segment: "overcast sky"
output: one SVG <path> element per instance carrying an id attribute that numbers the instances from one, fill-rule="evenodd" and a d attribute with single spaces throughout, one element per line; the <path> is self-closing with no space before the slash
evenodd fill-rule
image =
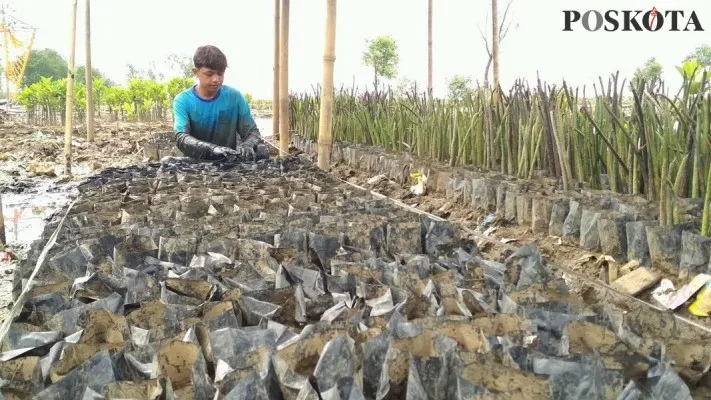
<path id="1" fill-rule="evenodd" d="M 514 0 L 508 17 L 514 21 L 509 34 L 501 44 L 501 79 L 503 87 L 510 87 L 517 78 L 524 78 L 534 85 L 537 71 L 549 83 L 559 83 L 563 78 L 571 85 L 591 84 L 619 70 L 621 76 L 631 76 L 635 68 L 652 56 L 661 62 L 668 83 L 679 84 L 678 72 L 673 68 L 700 43 L 711 43 L 711 4 L 708 0 L 662 1 L 651 2 L 635 0 L 548 0 L 544 1 Z M 92 5 L 92 43 L 93 65 L 118 82 L 124 82 L 128 62 L 145 68 L 151 60 L 161 64 L 169 53 L 192 54 L 198 45 L 215 44 L 227 54 L 229 66 L 225 82 L 258 98 L 271 98 L 273 71 L 273 0 L 212 0 L 208 1 L 166 0 L 93 0 Z M 427 0 L 340 0 L 338 5 L 335 77 L 335 85 L 372 82 L 372 71 L 361 62 L 366 39 L 389 34 L 398 42 L 400 58 L 399 75 L 425 84 L 427 79 Z M 490 33 L 490 5 L 488 0 L 434 0 L 434 88 L 437 95 L 446 93 L 446 82 L 453 74 L 462 74 L 481 81 L 487 56 L 478 28 Z M 577 32 L 563 32 L 563 9 L 589 10 L 627 9 L 648 10 L 654 6 L 659 10 L 682 9 L 686 15 L 695 10 L 705 32 L 650 32 L 586 32 L 578 25 Z M 326 0 L 291 0 L 289 83 L 291 91 L 309 90 L 321 80 L 326 6 Z M 71 0 L 14 0 L 15 16 L 38 28 L 35 49 L 50 47 L 68 56 Z M 79 0 L 77 39 L 77 64 L 84 64 L 84 0 Z M 508 0 L 499 0 L 500 17 Z"/>

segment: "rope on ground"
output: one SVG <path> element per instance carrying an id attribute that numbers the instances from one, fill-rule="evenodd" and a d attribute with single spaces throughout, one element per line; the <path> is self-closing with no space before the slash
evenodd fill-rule
<path id="1" fill-rule="evenodd" d="M 552 268 L 557 269 L 588 284 L 592 285 L 633 301 L 661 312 L 668 312 L 670 311 L 643 300 L 622 292 L 602 282 L 591 279 L 567 268 L 550 263 L 549 264 Z M 438 221 L 445 221 L 447 220 L 428 212 L 421 210 L 397 200 L 377 192 L 344 180 L 336 176 L 333 176 L 342 182 L 352 186 L 361 190 L 367 191 L 376 197 L 386 199 L 399 206 L 413 212 L 426 215 L 431 218 Z M 514 251 L 520 250 L 520 248 L 500 241 L 472 230 L 460 224 L 457 224 L 463 231 L 472 236 L 494 244 L 502 246 L 507 249 Z M 711 328 L 704 326 L 685 317 L 676 314 L 672 314 L 677 320 L 693 326 L 703 331 L 711 334 Z M 273 147 L 276 146 L 266 141 L 264 141 Z"/>
<path id="2" fill-rule="evenodd" d="M 66 218 L 73 207 L 80 197 L 77 197 L 69 206 L 57 227 L 44 247 L 38 259 L 33 271 L 25 285 L 21 293 L 18 297 L 8 316 L 0 328 L 0 343 L 3 343 L 12 323 L 24 306 L 26 296 L 32 287 L 32 284 L 49 251 L 56 243 L 57 237 L 64 223 Z"/>

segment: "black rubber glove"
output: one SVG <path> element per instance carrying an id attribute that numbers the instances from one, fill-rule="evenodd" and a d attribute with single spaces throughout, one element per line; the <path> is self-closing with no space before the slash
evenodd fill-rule
<path id="1" fill-rule="evenodd" d="M 240 155 L 244 161 L 254 161 L 256 158 L 254 148 L 254 146 L 246 143 L 244 143 L 237 146 L 237 151 Z"/>
<path id="2" fill-rule="evenodd" d="M 222 146 L 215 146 L 212 150 L 212 155 L 216 158 L 220 159 L 220 158 L 230 162 L 233 162 L 242 156 L 242 152 L 241 151 Z"/>
<path id="3" fill-rule="evenodd" d="M 176 146 L 182 151 L 185 156 L 200 160 L 213 158 L 212 153 L 213 148 L 217 146 L 212 143 L 202 141 L 188 134 L 180 132 L 176 132 L 175 134 Z"/>
<path id="4" fill-rule="evenodd" d="M 268 145 L 262 142 L 262 143 L 257 144 L 256 149 L 256 153 L 255 160 L 258 161 L 263 160 L 267 160 L 270 158 L 269 147 Z"/>

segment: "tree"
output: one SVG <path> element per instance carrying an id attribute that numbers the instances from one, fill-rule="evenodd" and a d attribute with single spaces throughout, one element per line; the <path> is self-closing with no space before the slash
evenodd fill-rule
<path id="1" fill-rule="evenodd" d="M 493 61 L 493 75 L 494 87 L 498 88 L 500 83 L 499 76 L 499 50 L 500 36 L 499 31 L 500 29 L 498 19 L 498 0 L 491 0 L 492 8 L 492 50 L 489 58 Z"/>
<path id="2" fill-rule="evenodd" d="M 32 52 L 29 58 L 22 84 L 23 87 L 39 82 L 42 77 L 53 79 L 61 79 L 66 77 L 68 73 L 67 61 L 57 51 L 46 48 L 38 50 Z"/>
<path id="3" fill-rule="evenodd" d="M 639 67 L 635 70 L 632 83 L 635 87 L 643 81 L 647 83 L 648 90 L 653 91 L 660 82 L 663 69 L 662 65 L 657 61 L 654 56 L 646 61 L 643 65 Z"/>
<path id="4" fill-rule="evenodd" d="M 136 78 L 142 78 L 143 76 L 143 71 L 136 67 L 132 64 L 127 64 L 127 67 L 128 71 L 126 77 L 128 81 L 129 81 Z"/>
<path id="5" fill-rule="evenodd" d="M 94 82 L 98 78 L 102 79 L 104 85 L 108 86 L 112 86 L 115 84 L 107 78 L 101 71 L 95 68 L 92 68 L 92 75 Z M 86 66 L 81 65 L 76 68 L 75 73 L 75 82 L 85 82 Z"/>
<path id="6" fill-rule="evenodd" d="M 433 93 L 433 28 L 433 0 L 428 0 L 428 82 L 427 91 L 428 99 L 432 101 Z"/>
<path id="7" fill-rule="evenodd" d="M 492 11 L 496 10 L 497 11 L 493 18 L 492 29 L 492 39 L 496 39 L 494 43 L 496 56 L 498 58 L 499 48 L 501 43 L 507 35 L 511 26 L 511 20 L 507 21 L 507 17 L 513 0 L 509 0 L 507 4 L 500 22 L 498 20 L 498 5 L 496 1 L 492 0 Z M 485 70 L 484 77 L 484 87 L 488 86 L 489 82 L 489 71 L 494 60 L 494 51 L 490 46 L 488 36 L 479 28 L 481 36 L 484 41 L 486 50 L 488 55 L 488 59 Z M 494 74 L 494 85 L 498 85 L 498 59 Z M 495 38 L 493 34 L 497 30 L 499 36 Z M 495 29 L 494 24 L 498 25 L 498 29 Z M 488 22 L 488 12 L 487 14 L 487 24 Z"/>
<path id="8" fill-rule="evenodd" d="M 168 56 L 166 62 L 170 68 L 178 77 L 189 78 L 193 77 L 193 73 L 192 71 L 194 66 L 193 61 L 189 56 L 173 53 Z"/>
<path id="9" fill-rule="evenodd" d="M 473 93 L 472 80 L 471 78 L 460 75 L 455 75 L 449 80 L 447 84 L 448 88 L 448 97 L 453 100 L 460 101 L 464 100 L 468 97 Z"/>
<path id="10" fill-rule="evenodd" d="M 409 94 L 417 94 L 417 87 L 416 82 L 412 80 L 407 77 L 401 77 L 398 81 L 394 93 L 396 97 L 405 97 Z"/>
<path id="11" fill-rule="evenodd" d="M 148 67 L 146 71 L 146 74 L 150 80 L 157 81 L 163 81 L 165 77 L 163 73 L 159 71 L 155 62 L 156 61 L 150 61 Z"/>
<path id="12" fill-rule="evenodd" d="M 93 82 L 92 86 L 93 98 L 98 116 L 101 116 L 101 105 L 104 104 L 104 100 L 107 90 L 111 86 L 107 84 L 107 79 L 101 77 L 97 77 L 97 75 L 93 75 Z"/>
<path id="13" fill-rule="evenodd" d="M 376 91 L 378 87 L 378 77 L 382 77 L 390 79 L 397 77 L 397 68 L 399 61 L 399 57 L 397 53 L 397 44 L 394 39 L 389 36 L 380 36 L 375 39 L 367 41 L 368 46 L 367 50 L 363 53 L 363 62 L 367 65 L 372 67 L 374 71 L 374 83 Z"/>
<path id="14" fill-rule="evenodd" d="M 127 68 L 128 70 L 126 76 L 127 80 L 130 81 L 133 79 L 146 79 L 154 81 L 163 81 L 165 77 L 163 73 L 158 70 L 157 65 L 155 61 L 150 61 L 147 68 L 142 69 L 133 64 L 127 64 Z"/>
<path id="15" fill-rule="evenodd" d="M 191 77 L 174 77 L 167 83 L 168 100 L 172 104 L 173 100 L 179 93 L 192 87 L 194 83 L 194 79 Z"/>
<path id="16" fill-rule="evenodd" d="M 702 85 L 705 71 L 708 79 L 708 75 L 711 74 L 711 68 L 702 65 L 697 58 L 691 58 L 683 63 L 681 66 L 675 66 L 684 80 L 684 90 L 691 94 L 697 94 L 702 89 Z M 705 90 L 709 90 L 709 86 L 705 85 Z"/>
<path id="17" fill-rule="evenodd" d="M 690 61 L 695 58 L 699 64 L 704 67 L 708 67 L 711 66 L 711 45 L 706 44 L 702 44 L 695 49 L 693 53 L 689 54 L 683 61 Z"/>

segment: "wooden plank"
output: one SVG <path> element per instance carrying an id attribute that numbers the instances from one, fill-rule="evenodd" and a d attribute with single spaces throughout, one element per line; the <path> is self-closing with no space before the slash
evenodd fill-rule
<path id="1" fill-rule="evenodd" d="M 657 271 L 644 267 L 640 267 L 618 279 L 611 285 L 616 289 L 622 292 L 633 296 L 649 288 L 658 282 L 661 278 L 661 274 Z"/>

